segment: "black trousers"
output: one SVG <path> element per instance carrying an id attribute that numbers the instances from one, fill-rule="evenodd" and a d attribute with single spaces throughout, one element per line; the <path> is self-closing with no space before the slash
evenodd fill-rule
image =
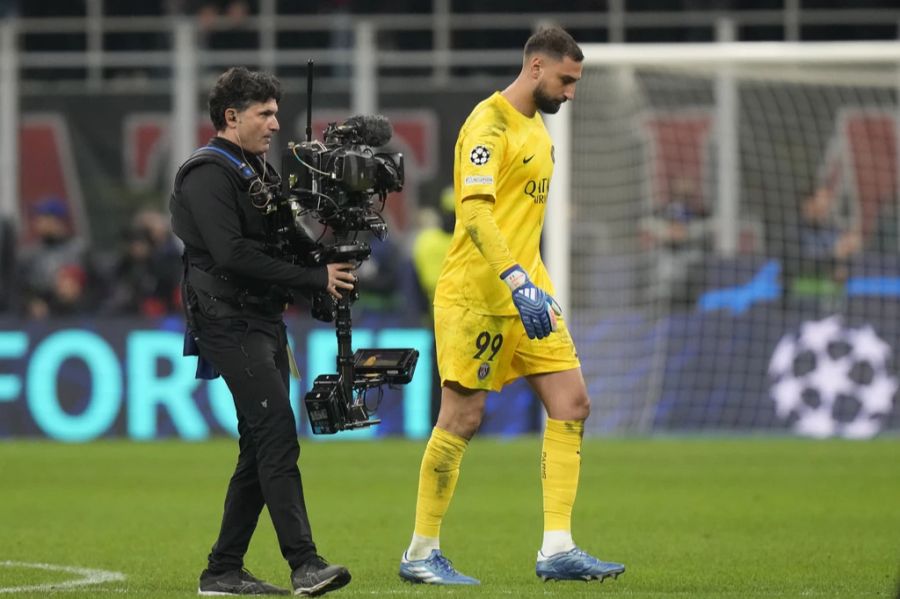
<path id="1" fill-rule="evenodd" d="M 247 318 L 206 319 L 199 313 L 197 319 L 199 353 L 222 374 L 232 394 L 237 414 L 240 452 L 235 470 L 228 487 L 220 532 L 208 558 L 210 571 L 217 572 L 241 568 L 262 507 L 266 504 L 274 526 L 282 554 L 293 570 L 316 554 L 306 508 L 300 472 L 297 465 L 300 452 L 296 421 L 289 402 L 289 365 L 284 321 Z"/>

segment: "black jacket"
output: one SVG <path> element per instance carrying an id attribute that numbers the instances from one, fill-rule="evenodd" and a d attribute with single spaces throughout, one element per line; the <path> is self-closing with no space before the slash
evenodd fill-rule
<path id="1" fill-rule="evenodd" d="M 212 157 L 208 160 L 188 160 L 178 171 L 170 203 L 173 231 L 184 242 L 186 257 L 190 264 L 212 274 L 226 276 L 237 286 L 254 294 L 264 295 L 272 285 L 308 293 L 325 289 L 327 285 L 327 270 L 325 266 L 307 267 L 296 265 L 275 256 L 264 217 L 260 210 L 252 205 L 246 177 L 226 160 L 216 160 Z M 244 156 L 240 147 L 220 137 L 214 137 L 208 146 L 226 151 L 231 157 L 247 162 L 254 172 L 249 174 L 255 179 L 258 173 L 266 172 L 265 180 L 270 181 L 277 177 L 273 167 L 256 156 Z M 307 238 L 310 248 L 315 244 Z"/>

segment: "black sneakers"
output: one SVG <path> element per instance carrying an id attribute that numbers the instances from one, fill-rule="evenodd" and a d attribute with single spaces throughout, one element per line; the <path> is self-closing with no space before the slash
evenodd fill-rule
<path id="1" fill-rule="evenodd" d="M 204 570 L 200 576 L 198 594 L 202 596 L 241 595 L 289 595 L 290 591 L 270 584 L 255 577 L 245 569 L 216 574 Z M 291 575 L 291 579 L 295 595 L 308 596 L 318 596 L 342 587 L 350 582 L 351 576 L 346 567 L 338 565 L 330 565 L 317 555 L 294 570 Z"/>
<path id="2" fill-rule="evenodd" d="M 350 572 L 344 566 L 336 565 L 330 565 L 320 557 L 316 556 L 292 571 L 291 579 L 295 595 L 308 596 L 317 596 L 341 588 L 350 582 L 351 578 Z"/>
<path id="3" fill-rule="evenodd" d="M 243 595 L 286 595 L 291 594 L 289 590 L 272 585 L 255 577 L 245 569 L 240 569 L 217 574 L 205 570 L 200 574 L 198 594 L 202 596 Z"/>

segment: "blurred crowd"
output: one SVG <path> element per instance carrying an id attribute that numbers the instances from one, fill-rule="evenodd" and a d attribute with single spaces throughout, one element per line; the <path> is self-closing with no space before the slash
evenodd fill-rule
<path id="1" fill-rule="evenodd" d="M 137 212 L 122 232 L 118 247 L 105 249 L 94 248 L 74 232 L 73 219 L 67 203 L 63 198 L 47 197 L 36 203 L 31 209 L 22 228 L 28 235 L 17 236 L 12 225 L 2 226 L 4 243 L 0 244 L 0 262 L 3 266 L 3 295 L 0 299 L 0 310 L 28 319 L 38 319 L 90 314 L 160 316 L 175 311 L 180 304 L 179 287 L 181 273 L 180 246 L 170 229 L 168 215 L 150 209 Z"/>
<path id="2" fill-rule="evenodd" d="M 258 50 L 265 37 L 278 50 L 293 51 L 312 48 L 346 51 L 354 46 L 354 22 L 358 15 L 430 15 L 436 8 L 435 0 L 396 0 L 390 3 L 371 0 L 275 0 L 274 14 L 287 17 L 322 16 L 315 28 L 279 26 L 270 40 L 266 33 L 266 20 L 261 23 L 256 20 L 261 8 L 259 0 L 147 0 L 138 4 L 121 0 L 104 0 L 98 4 L 106 17 L 193 17 L 197 30 L 196 42 L 200 49 L 217 51 Z M 717 35 L 713 20 L 697 19 L 696 15 L 712 16 L 735 13 L 786 11 L 787 0 L 630 0 L 620 9 L 629 16 L 656 12 L 661 24 L 624 25 L 617 34 L 604 21 L 610 9 L 607 3 L 596 0 L 535 0 L 514 5 L 515 13 L 535 14 L 535 22 L 550 15 L 597 14 L 598 19 L 578 19 L 578 25 L 571 24 L 580 42 L 605 43 L 620 34 L 626 42 L 644 43 L 713 41 Z M 450 26 L 447 33 L 450 47 L 471 50 L 492 50 L 519 47 L 533 27 L 530 23 L 492 28 L 478 24 L 478 14 L 505 14 L 512 10 L 509 0 L 452 0 L 448 9 L 455 17 L 470 16 L 463 21 L 474 26 Z M 152 64 L 136 63 L 91 70 L 84 66 L 42 65 L 23 67 L 22 74 L 26 80 L 54 83 L 102 75 L 103 80 L 118 82 L 153 82 L 173 76 L 169 63 L 156 61 Z M 866 22 L 848 22 L 841 16 L 832 16 L 828 22 L 800 27 L 794 32 L 800 40 L 853 40 L 896 39 L 896 22 L 878 17 L 878 10 L 896 8 L 896 0 L 868 0 L 864 9 L 873 12 Z M 169 26 L 157 24 L 145 30 L 112 26 L 99 37 L 103 52 L 165 52 L 171 50 L 174 42 Z M 87 0 L 44 0 L 35 3 L 22 0 L 0 0 L 0 18 L 11 16 L 29 18 L 86 17 L 89 13 Z M 27 52 L 85 52 L 88 48 L 89 32 L 66 27 L 58 31 L 23 31 L 20 48 Z M 392 26 L 389 19 L 378 28 L 377 42 L 380 51 L 425 51 L 435 49 L 436 37 L 431 24 L 422 29 Z M 739 39 L 746 41 L 782 41 L 789 32 L 777 18 L 769 24 L 739 26 Z M 460 76 L 509 74 L 506 66 L 453 64 L 448 72 Z M 320 66 L 319 74 L 344 79 L 352 74 L 348 61 L 336 54 L 334 63 Z M 812 5 L 801 3 L 797 11 L 848 9 L 847 3 L 836 0 L 818 0 Z M 302 77 L 306 70 L 286 63 L 275 70 L 280 77 Z M 387 76 L 395 71 L 387 66 L 380 71 Z M 679 11 L 687 15 L 677 27 Z"/>
<path id="3" fill-rule="evenodd" d="M 105 16 L 190 16 L 196 18 L 201 46 L 212 49 L 238 49 L 259 47 L 258 32 L 249 20 L 260 13 L 260 0 L 147 0 L 137 3 L 120 0 L 104 0 L 100 3 Z M 307 47 L 350 47 L 352 33 L 351 16 L 361 14 L 431 14 L 435 7 L 435 0 L 395 0 L 389 3 L 372 0 L 275 0 L 275 12 L 279 15 L 333 15 L 332 31 L 297 33 L 279 30 L 275 44 L 280 48 Z M 621 9 L 630 14 L 661 11 L 700 14 L 705 13 L 742 12 L 785 9 L 786 0 L 631 0 Z M 88 14 L 88 0 L 43 0 L 36 2 L 21 0 L 0 0 L 0 17 L 82 17 Z M 859 24 L 838 22 L 802 28 L 798 33 L 803 40 L 896 39 L 896 23 L 883 27 L 871 23 Z M 686 20 L 681 27 L 630 27 L 625 33 L 628 42 L 693 42 L 714 40 L 714 28 Z M 471 48 L 512 48 L 521 43 L 522 30 L 505 27 L 500 29 L 452 28 L 451 46 Z M 106 50 L 158 50 L 170 47 L 169 35 L 157 32 L 128 31 L 104 34 L 103 44 Z M 23 49 L 38 51 L 84 51 L 87 43 L 85 32 L 33 33 L 25 34 Z M 607 3 L 594 0 L 572 0 L 562 3 L 551 0 L 533 0 L 515 5 L 515 13 L 607 13 Z M 432 33 L 412 30 L 381 31 L 379 38 L 380 47 L 414 50 L 433 47 Z M 511 11 L 511 3 L 504 0 L 452 0 L 448 9 L 455 14 L 490 13 L 500 14 Z M 741 37 L 747 40 L 781 40 L 784 33 L 779 25 L 742 28 Z M 609 34 L 601 22 L 587 23 L 578 30 L 580 41 L 606 42 Z M 798 6 L 802 10 L 846 9 L 849 5 L 844 0 L 817 0 L 812 4 Z M 863 9 L 874 10 L 896 8 L 896 0 L 867 0 Z"/>
<path id="4" fill-rule="evenodd" d="M 18 228 L 0 218 L 0 314 L 33 320 L 55 317 L 88 316 L 121 316 L 158 317 L 181 312 L 182 244 L 172 233 L 169 214 L 153 209 L 143 209 L 135 213 L 123 230 L 115 247 L 93 247 L 77 233 L 68 203 L 62 197 L 47 197 L 35 203 Z M 453 225 L 453 196 L 452 188 L 445 190 L 441 209 L 424 208 L 419 211 L 418 227 L 407 235 L 389 236 L 384 242 L 364 235 L 372 250 L 372 256 L 359 267 L 359 298 L 356 304 L 359 311 L 413 315 L 419 314 L 424 324 L 430 319 L 431 302 L 440 267 L 448 247 Z M 299 297 L 294 311 L 305 310 L 303 299 Z"/>
<path id="5" fill-rule="evenodd" d="M 786 305 L 833 311 L 846 299 L 847 284 L 854 270 L 893 268 L 900 244 L 897 201 L 891 196 L 877 201 L 877 212 L 868 225 L 859 205 L 834 185 L 822 184 L 815 185 L 797 198 L 797 203 L 783 207 L 777 218 L 765 223 L 769 230 L 767 248 L 759 235 L 747 235 L 755 229 L 739 229 L 738 256 L 733 259 L 721 258 L 715 248 L 717 229 L 716 216 L 690 181 L 676 178 L 669 183 L 668 193 L 655 202 L 640 223 L 641 248 L 652 261 L 642 286 L 646 291 L 646 300 L 668 306 L 674 310 L 692 310 L 696 305 L 701 295 L 710 289 L 739 283 L 708 280 L 716 263 L 724 264 L 727 270 L 739 274 L 741 257 L 750 257 L 754 270 L 760 266 L 752 260 L 775 258 L 780 262 L 782 298 Z"/>
<path id="6" fill-rule="evenodd" d="M 169 214 L 153 209 L 142 209 L 133 215 L 112 247 L 93 247 L 75 232 L 73 216 L 64 198 L 46 197 L 32 206 L 18 229 L 0 219 L 0 314 L 30 319 L 87 315 L 156 317 L 180 313 L 181 243 L 171 232 Z M 841 300 L 853 261 L 867 252 L 878 254 L 897 254 L 896 213 L 886 209 L 878 227 L 865 236 L 858 221 L 845 216 L 835 190 L 825 185 L 814 188 L 798 202 L 796 219 L 785 224 L 782 280 L 785 299 L 797 304 L 828 307 Z M 372 247 L 371 257 L 360 265 L 358 311 L 418 316 L 424 325 L 430 321 L 434 290 L 454 229 L 454 194 L 451 186 L 442 190 L 435 206 L 420 207 L 411 230 L 403 232 L 394 229 L 384 242 L 365 234 L 361 238 Z M 708 262 L 716 259 L 714 217 L 689 186 L 676 183 L 670 186 L 671 194 L 640 222 L 642 247 L 653 266 L 647 273 L 646 300 L 676 311 L 694 309 L 701 294 L 710 287 Z M 743 255 L 759 255 L 760 247 L 739 248 Z M 294 311 L 305 311 L 304 299 L 299 296 Z"/>
<path id="7" fill-rule="evenodd" d="M 155 316 L 179 311 L 180 247 L 170 231 L 168 215 L 154 210 L 139 211 L 121 233 L 117 247 L 94 248 L 77 234 L 66 201 L 48 197 L 34 206 L 19 232 L 0 218 L 0 312 L 33 318 L 83 313 Z M 797 197 L 798 215 L 786 215 L 782 247 L 764 248 L 782 261 L 785 294 L 806 301 L 842 295 L 852 260 L 864 252 L 898 248 L 896 205 L 887 204 L 893 211 L 878 221 L 878 230 L 864 231 L 845 214 L 836 192 L 824 188 L 812 190 L 805 199 Z M 641 283 L 647 299 L 677 309 L 691 309 L 709 284 L 709 257 L 715 254 L 715 216 L 703 193 L 688 181 L 675 178 L 660 197 L 655 198 L 639 223 L 640 250 L 652 260 Z M 373 256 L 361 268 L 361 306 L 369 310 L 402 310 L 411 305 L 427 319 L 433 289 L 452 226 L 452 193 L 448 210 L 442 199 L 420 213 L 417 231 L 386 243 L 372 242 Z M 147 0 L 138 4 L 121 0 L 103 0 L 100 4 L 108 17 L 189 15 L 196 19 L 200 43 L 208 49 L 253 48 L 259 44 L 258 34 L 251 22 L 260 9 L 260 0 Z M 293 35 L 278 32 L 277 47 L 349 47 L 348 25 L 351 15 L 386 13 L 429 14 L 435 7 L 433 0 L 398 0 L 389 4 L 372 0 L 275 0 L 276 12 L 286 15 L 334 15 L 334 30 Z M 629 0 L 627 12 L 784 9 L 784 0 Z M 0 17 L 79 17 L 88 14 L 88 0 L 0 0 Z M 451 43 L 455 48 L 512 47 L 520 43 L 521 31 L 454 28 Z M 135 31 L 126 34 L 106 32 L 102 40 L 106 49 L 136 50 L 168 48 L 172 44 L 167 34 Z M 83 32 L 52 34 L 29 32 L 22 37 L 23 50 L 85 50 L 87 41 Z M 688 27 L 630 29 L 628 41 L 702 41 L 710 32 Z M 562 4 L 551 0 L 536 0 L 516 7 L 517 12 L 605 12 L 607 4 L 591 0 L 573 0 Z M 432 46 L 430 33 L 404 30 L 379 32 L 378 47 L 412 49 Z M 509 10 L 509 4 L 498 0 L 452 0 L 450 10 L 455 13 L 495 13 Z M 830 26 L 803 30 L 802 37 L 812 39 L 852 39 L 855 33 Z M 741 231 L 740 254 L 763 253 L 762 231 Z M 165 76 L 165 71 L 106 67 L 111 74 Z M 59 74 L 55 69 L 22 67 L 26 76 L 49 79 Z M 832 9 L 847 8 L 840 0 L 820 0 L 803 8 Z M 590 41 L 606 41 L 604 28 L 588 28 L 580 32 Z M 873 0 L 865 4 L 870 9 L 895 7 L 897 0 Z M 869 27 L 863 37 L 874 39 L 881 34 Z M 753 39 L 750 29 L 741 32 L 742 38 Z"/>

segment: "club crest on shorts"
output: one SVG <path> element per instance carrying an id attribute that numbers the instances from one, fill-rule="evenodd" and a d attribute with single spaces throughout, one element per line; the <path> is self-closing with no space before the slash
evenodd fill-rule
<path id="1" fill-rule="evenodd" d="M 472 149 L 470 156 L 470 161 L 477 166 L 480 166 L 485 164 L 489 161 L 490 157 L 490 152 L 486 146 L 479 145 Z"/>
<path id="2" fill-rule="evenodd" d="M 490 371 L 490 366 L 488 362 L 483 362 L 478 369 L 477 375 L 479 380 L 483 380 L 489 375 Z"/>

